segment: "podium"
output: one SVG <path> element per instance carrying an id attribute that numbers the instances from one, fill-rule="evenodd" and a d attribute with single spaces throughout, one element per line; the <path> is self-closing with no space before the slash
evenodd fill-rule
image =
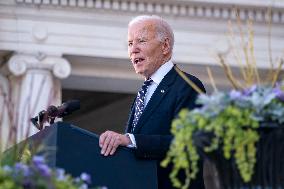
<path id="1" fill-rule="evenodd" d="M 110 189 L 157 189 L 157 182 L 156 161 L 152 160 L 147 160 L 137 159 L 134 155 L 133 150 L 125 147 L 118 147 L 116 153 L 112 156 L 108 156 L 106 157 L 100 154 L 99 137 L 93 133 L 63 122 L 59 122 L 44 129 L 26 140 L 29 148 L 33 148 L 39 144 L 43 144 L 43 148 L 40 153 L 47 157 L 47 164 L 52 167 L 64 168 L 66 172 L 75 177 L 79 176 L 83 172 L 90 174 L 92 179 L 92 183 L 91 186 L 106 186 Z"/>

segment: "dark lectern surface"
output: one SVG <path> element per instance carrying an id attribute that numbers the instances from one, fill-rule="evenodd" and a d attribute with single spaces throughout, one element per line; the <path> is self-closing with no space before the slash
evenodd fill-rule
<path id="1" fill-rule="evenodd" d="M 42 140 L 44 147 L 44 153 L 47 153 L 49 166 L 64 168 L 66 171 L 74 176 L 79 176 L 82 172 L 86 172 L 92 176 L 92 186 L 106 186 L 110 189 L 157 189 L 157 184 L 156 161 L 142 160 L 136 158 L 131 149 L 119 147 L 113 156 L 104 157 L 100 153 L 99 141 L 98 136 L 93 133 L 87 131 L 66 123 L 60 122 L 48 127 L 27 139 L 29 143 L 34 143 L 35 141 Z"/>

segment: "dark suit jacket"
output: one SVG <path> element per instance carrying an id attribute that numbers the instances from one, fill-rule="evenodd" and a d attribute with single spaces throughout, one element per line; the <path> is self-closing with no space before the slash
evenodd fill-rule
<path id="1" fill-rule="evenodd" d="M 136 141 L 137 148 L 135 149 L 135 153 L 138 158 L 155 159 L 157 160 L 157 164 L 158 183 L 159 189 L 165 189 L 172 188 L 169 176 L 172 167 L 162 168 L 159 163 L 164 159 L 170 144 L 173 137 L 170 132 L 171 124 L 172 121 L 177 115 L 182 108 L 187 108 L 191 109 L 196 106 L 195 101 L 198 94 L 195 90 L 180 77 L 173 67 L 166 75 L 158 86 L 147 105 L 139 120 L 133 133 Z M 204 188 L 202 176 L 202 168 L 197 180 L 191 183 L 191 189 L 200 189 Z M 135 109 L 133 103 L 128 121 L 126 132 L 130 134 Z M 199 79 L 191 75 L 187 74 L 188 78 L 196 84 L 201 90 L 205 90 L 203 85 Z"/>

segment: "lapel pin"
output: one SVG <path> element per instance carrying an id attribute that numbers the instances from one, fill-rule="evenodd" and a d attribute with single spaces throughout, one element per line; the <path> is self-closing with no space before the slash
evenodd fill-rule
<path id="1" fill-rule="evenodd" d="M 166 91 L 162 89 L 161 92 L 162 93 L 164 93 Z"/>

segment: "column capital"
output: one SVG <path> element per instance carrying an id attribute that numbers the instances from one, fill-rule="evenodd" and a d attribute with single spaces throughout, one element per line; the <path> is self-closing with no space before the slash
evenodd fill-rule
<path id="1" fill-rule="evenodd" d="M 33 69 L 46 70 L 50 71 L 54 74 L 53 75 L 60 79 L 62 79 L 66 78 L 70 75 L 71 71 L 71 66 L 69 62 L 69 61 L 62 57 L 56 56 L 48 56 L 44 54 L 36 54 L 38 55 L 31 54 L 27 54 L 17 53 L 13 55 L 12 55 L 8 62 L 8 68 L 10 72 L 16 76 L 20 76 L 24 74 L 29 70 Z"/>

